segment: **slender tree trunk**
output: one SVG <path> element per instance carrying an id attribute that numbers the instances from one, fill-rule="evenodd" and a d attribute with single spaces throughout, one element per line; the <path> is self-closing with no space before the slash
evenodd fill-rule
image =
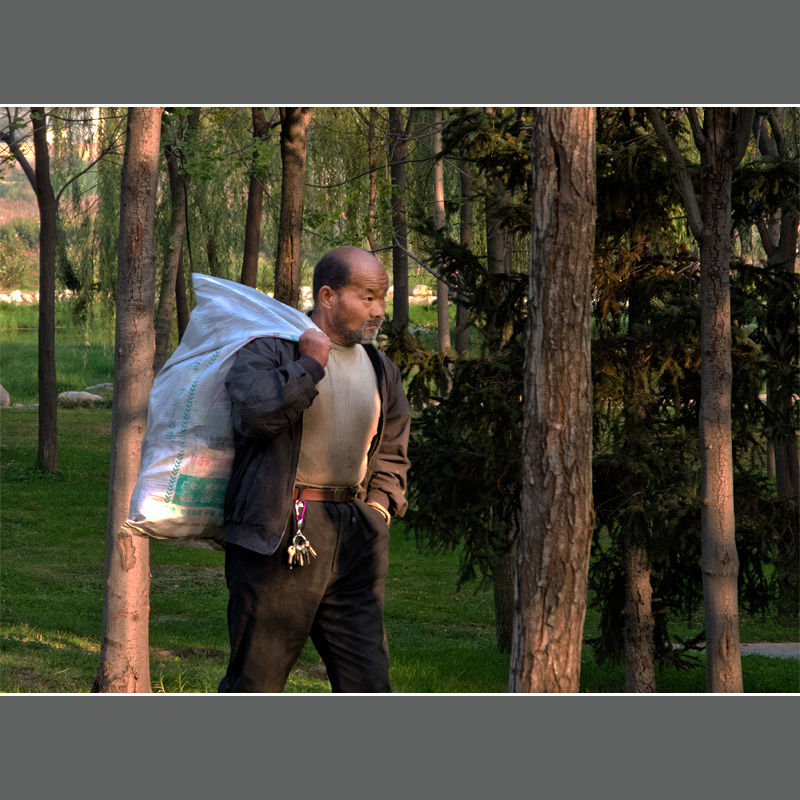
<path id="1" fill-rule="evenodd" d="M 701 283 L 701 395 L 700 418 L 702 553 L 706 640 L 706 688 L 708 692 L 743 692 L 742 682 L 738 606 L 738 558 L 735 540 L 731 411 L 731 386 L 732 382 L 730 292 L 731 186 L 734 163 L 730 150 L 731 110 L 723 108 L 706 108 L 704 130 L 706 143 L 701 152 L 701 173 L 703 230 L 700 239 Z"/>
<path id="2" fill-rule="evenodd" d="M 623 542 L 625 581 L 625 604 L 623 610 L 623 632 L 625 667 L 625 691 L 631 693 L 656 693 L 653 636 L 655 625 L 652 609 L 651 574 L 648 553 L 648 521 L 639 513 L 634 519 L 628 519 Z M 646 312 L 649 300 L 635 284 L 628 297 L 628 367 L 626 393 L 627 401 L 624 408 L 625 446 L 631 467 L 627 476 L 627 505 L 632 508 L 639 504 L 647 491 L 646 483 L 640 478 L 636 466 L 640 461 L 641 442 L 648 440 L 647 411 L 644 397 L 649 389 L 648 364 L 638 327 L 646 322 Z"/>
<path id="3" fill-rule="evenodd" d="M 184 246 L 182 242 L 181 246 L 178 270 L 176 278 L 176 304 L 178 335 L 179 343 L 182 339 L 188 324 L 190 313 L 187 296 L 184 269 Z"/>
<path id="4" fill-rule="evenodd" d="M 371 249 L 373 253 L 378 250 L 374 232 L 374 219 L 377 183 L 377 176 L 375 156 L 375 123 L 377 112 L 376 107 L 370 107 L 367 134 L 369 177 L 368 218 L 367 231 L 367 238 Z"/>
<path id="5" fill-rule="evenodd" d="M 122 180 L 118 265 L 113 408 L 103 625 L 99 670 L 93 688 L 95 692 L 151 692 L 149 660 L 149 540 L 123 527 L 140 466 L 141 444 L 145 428 L 148 396 L 153 381 L 155 260 L 153 240 L 162 108 L 129 108 Z"/>
<path id="6" fill-rule="evenodd" d="M 249 184 L 245 231 L 243 262 L 240 283 L 255 288 L 257 284 L 261 223 L 264 192 L 263 175 L 258 168 L 259 160 L 259 150 L 255 149 L 253 155 Z M 269 133 L 269 127 L 262 108 L 258 107 L 252 107 L 253 135 L 256 143 L 265 141 Z"/>
<path id="7" fill-rule="evenodd" d="M 41 470 L 55 473 L 58 468 L 57 416 L 57 393 L 55 355 L 55 269 L 56 247 L 56 201 L 51 181 L 45 107 L 31 109 L 39 118 L 33 121 L 33 133 L 35 157 L 35 186 L 40 218 L 40 227 L 38 349 L 38 379 L 39 389 L 37 465 Z"/>
<path id="8" fill-rule="evenodd" d="M 163 269 L 155 325 L 156 340 L 153 369 L 156 375 L 169 357 L 169 348 L 172 326 L 177 275 L 179 270 L 183 243 L 187 222 L 187 191 L 191 179 L 189 175 L 181 172 L 178 151 L 182 140 L 177 141 L 166 145 L 164 151 L 169 177 L 171 204 L 171 214 L 169 243 L 167 259 Z M 197 129 L 199 122 L 199 108 L 194 108 L 189 119 L 188 128 L 191 132 Z"/>
<path id="9" fill-rule="evenodd" d="M 742 692 L 737 585 L 739 564 L 735 540 L 731 411 L 731 336 L 730 301 L 731 195 L 732 173 L 744 155 L 752 130 L 754 109 L 706 107 L 702 124 L 693 108 L 688 111 L 694 135 L 701 157 L 701 206 L 695 194 L 685 161 L 656 109 L 648 109 L 647 113 L 675 171 L 691 228 L 700 245 L 701 279 L 701 377 L 700 432 L 702 560 L 706 633 L 706 692 Z"/>
<path id="10" fill-rule="evenodd" d="M 518 548 L 516 606 L 509 687 L 514 692 L 578 692 L 581 650 L 587 597 L 589 555 L 594 523 L 592 495 L 592 408 L 590 362 L 591 271 L 594 255 L 596 207 L 595 151 L 595 114 L 592 108 L 542 108 L 534 113 L 531 151 L 533 208 L 527 351 L 524 392 L 522 517 Z"/>
<path id="11" fill-rule="evenodd" d="M 460 180 L 461 201 L 460 210 L 460 244 L 471 249 L 473 241 L 473 209 L 472 202 L 473 182 L 471 168 L 468 162 L 462 159 L 461 163 Z M 459 355 L 464 355 L 468 352 L 469 344 L 468 334 L 469 312 L 464 296 L 459 294 L 457 298 L 456 317 L 455 347 Z"/>
<path id="12" fill-rule="evenodd" d="M 767 423 L 771 432 L 769 446 L 779 497 L 797 500 L 800 496 L 800 463 L 797 433 L 795 429 L 793 409 L 793 387 L 790 381 L 780 380 L 771 372 L 767 382 Z M 777 277 L 783 272 L 793 274 L 798 272 L 797 254 L 800 213 L 795 199 L 780 210 L 780 217 L 758 223 L 758 227 L 764 249 L 767 255 L 767 269 Z M 782 290 L 778 284 L 768 297 L 767 334 L 777 362 L 781 364 L 791 364 L 796 345 L 789 332 L 797 322 L 782 312 L 783 303 Z M 760 151 L 771 158 L 788 158 L 785 133 L 779 110 L 774 108 L 765 118 L 760 116 L 754 126 Z M 793 613 L 796 617 L 800 598 L 798 587 L 797 547 L 781 554 L 791 566 L 787 573 L 794 576 L 794 581 L 781 588 L 781 596 L 793 598 Z"/>
<path id="13" fill-rule="evenodd" d="M 434 221 L 437 231 L 443 231 L 446 224 L 446 212 L 444 198 L 444 180 L 443 161 L 440 155 L 442 151 L 442 113 L 440 109 L 433 109 L 433 134 L 434 168 L 433 172 L 434 182 Z M 437 320 L 439 352 L 444 353 L 451 348 L 448 286 L 443 280 L 437 280 Z"/>
<path id="14" fill-rule="evenodd" d="M 276 265 L 275 288 L 274 296 L 278 300 L 295 308 L 299 305 L 300 291 L 301 243 L 306 168 L 307 130 L 314 108 L 280 108 L 281 126 L 281 148 L 282 170 L 281 206 Z"/>
<path id="15" fill-rule="evenodd" d="M 494 605 L 496 642 L 499 652 L 506 653 L 511 652 L 513 639 L 514 619 L 515 581 L 517 553 L 515 545 L 519 524 L 517 517 L 501 521 L 494 521 L 492 559 L 493 601 Z"/>
<path id="16" fill-rule="evenodd" d="M 402 108 L 389 107 L 389 153 L 392 195 L 391 215 L 392 219 L 393 241 L 392 255 L 393 263 L 393 324 L 407 329 L 409 322 L 409 291 L 407 246 L 408 248 L 408 233 L 405 196 L 406 192 L 405 167 L 408 142 L 406 131 L 408 124 L 404 127 Z M 411 110 L 408 121 L 410 124 Z"/>

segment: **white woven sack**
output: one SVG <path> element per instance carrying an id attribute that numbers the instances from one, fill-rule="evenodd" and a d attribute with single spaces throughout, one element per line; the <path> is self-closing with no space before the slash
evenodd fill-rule
<path id="1" fill-rule="evenodd" d="M 237 351 L 253 338 L 271 336 L 296 341 L 305 330 L 317 327 L 308 316 L 250 287 L 202 274 L 192 274 L 197 302 L 179 346 L 155 378 L 149 397 L 147 424 L 142 446 L 141 464 L 126 526 L 140 533 L 161 539 L 203 539 L 221 541 L 223 537 L 223 505 L 234 456 L 230 399 L 223 383 Z"/>

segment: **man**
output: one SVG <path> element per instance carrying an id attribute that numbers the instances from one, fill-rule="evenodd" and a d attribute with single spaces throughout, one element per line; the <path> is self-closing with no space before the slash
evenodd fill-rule
<path id="1" fill-rule="evenodd" d="M 389 521 L 406 510 L 405 491 L 410 412 L 397 367 L 372 345 L 384 315 L 388 278 L 382 265 L 372 254 L 355 247 L 339 247 L 324 256 L 314 270 L 312 319 L 321 330 L 307 330 L 296 343 L 275 338 L 258 338 L 241 349 L 225 382 L 231 398 L 236 455 L 225 503 L 226 578 L 229 591 L 228 619 L 231 647 L 230 663 L 218 690 L 222 692 L 281 692 L 309 636 L 323 659 L 334 692 L 389 692 L 388 649 L 383 620 L 384 590 L 388 565 Z"/>

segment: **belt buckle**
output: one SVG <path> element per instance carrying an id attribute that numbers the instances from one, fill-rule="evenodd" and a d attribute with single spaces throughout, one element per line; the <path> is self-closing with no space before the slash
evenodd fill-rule
<path id="1" fill-rule="evenodd" d="M 347 494 L 350 490 L 346 488 L 334 488 L 333 491 L 333 502 L 344 502 L 347 498 Z"/>

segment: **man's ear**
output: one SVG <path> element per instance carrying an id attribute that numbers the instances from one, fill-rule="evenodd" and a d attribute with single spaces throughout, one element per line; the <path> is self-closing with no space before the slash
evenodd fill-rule
<path id="1" fill-rule="evenodd" d="M 330 309 L 333 302 L 337 294 L 330 286 L 324 285 L 320 290 L 318 296 L 318 302 L 327 309 Z"/>

